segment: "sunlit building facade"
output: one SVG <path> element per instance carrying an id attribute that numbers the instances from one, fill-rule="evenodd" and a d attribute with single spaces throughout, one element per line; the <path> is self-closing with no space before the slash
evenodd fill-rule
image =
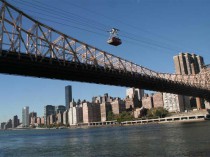
<path id="1" fill-rule="evenodd" d="M 22 126 L 24 127 L 28 127 L 29 125 L 29 108 L 30 107 L 26 106 L 24 108 L 23 106 L 22 113 Z"/>

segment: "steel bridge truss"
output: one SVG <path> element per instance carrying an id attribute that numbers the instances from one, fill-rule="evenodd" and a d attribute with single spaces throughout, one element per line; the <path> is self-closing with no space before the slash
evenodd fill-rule
<path id="1" fill-rule="evenodd" d="M 106 69 L 121 71 L 125 73 L 137 74 L 151 78 L 157 79 L 161 79 L 167 81 L 171 81 L 179 84 L 197 88 L 197 89 L 210 90 L 209 81 L 210 83 L 210 77 L 209 72 L 206 72 L 195 75 L 180 75 L 164 73 L 159 73 L 126 60 L 96 48 L 62 33 L 44 24 L 39 22 L 5 1 L 6 0 L 0 0 L 1 7 L 0 14 L 0 57 L 5 57 L 11 52 L 15 52 L 20 60 L 22 55 L 26 55 L 30 57 L 31 62 L 41 62 L 47 58 L 48 58 L 49 62 L 56 62 L 60 65 L 65 66 L 73 62 L 75 63 L 89 65 Z"/>

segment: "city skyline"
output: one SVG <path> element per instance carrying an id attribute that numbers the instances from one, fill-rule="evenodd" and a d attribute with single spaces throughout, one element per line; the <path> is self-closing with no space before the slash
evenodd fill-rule
<path id="1" fill-rule="evenodd" d="M 112 47 L 106 44 L 107 37 L 101 36 L 80 30 L 74 31 L 74 29 L 63 25 L 63 26 L 43 20 L 43 22 L 76 38 L 121 57 L 156 71 L 174 73 L 173 56 L 182 51 L 184 52 L 195 53 L 204 57 L 205 63 L 209 64 L 210 55 L 208 54 L 210 47 L 208 43 L 210 37 L 205 34 L 209 34 L 209 30 L 208 30 L 210 23 L 207 17 L 209 12 L 208 8 L 210 4 L 206 0 L 201 3 L 194 1 L 189 2 L 183 1 L 181 4 L 177 2 L 170 2 L 162 1 L 162 3 L 153 3 L 137 1 L 133 1 L 129 4 L 128 10 L 132 10 L 135 12 L 127 14 L 128 15 L 123 14 L 123 9 L 127 9 L 126 5 L 128 5 L 125 1 L 121 3 L 114 2 L 113 10 L 108 2 L 96 2 L 90 1 L 90 4 L 84 1 L 79 1 L 80 4 L 87 4 L 82 6 L 91 10 L 89 6 L 94 6 L 95 11 L 112 18 L 112 13 L 114 13 L 114 8 L 120 8 L 117 17 L 116 23 L 107 18 L 103 18 L 110 27 L 115 26 L 120 29 L 119 35 L 122 34 L 122 45 L 118 47 Z M 76 100 L 80 98 L 90 100 L 93 96 L 102 95 L 108 92 L 111 96 L 125 98 L 125 88 L 85 83 L 44 79 L 24 77 L 0 74 L 0 86 L 1 88 L 0 105 L 5 110 L 0 112 L 0 121 L 5 121 L 15 115 L 21 116 L 21 108 L 24 106 L 29 106 L 31 110 L 37 111 L 38 115 L 43 115 L 43 106 L 48 104 L 57 105 L 65 105 L 64 91 L 63 86 L 72 85 L 73 91 L 73 98 Z M 79 13 L 79 8 L 67 2 L 61 4 L 57 4 L 58 1 L 54 1 L 49 5 L 65 10 L 70 7 L 79 15 L 88 18 L 83 13 Z M 125 32 L 127 32 L 138 35 L 138 40 L 145 40 L 151 44 L 145 45 L 142 43 L 133 44 L 134 41 L 125 41 L 129 39 L 123 37 Z M 122 13 L 128 24 L 140 28 L 141 31 L 146 28 L 150 32 L 144 33 L 136 30 L 136 32 L 132 32 L 130 27 L 120 22 L 122 19 Z M 27 12 L 27 2 L 25 7 L 17 2 L 9 1 L 16 6 L 16 5 Z M 104 24 L 100 15 L 92 15 L 94 20 L 98 20 Z M 162 42 L 162 47 L 155 47 L 152 40 L 156 40 L 155 44 L 161 44 L 158 42 Z M 135 14 L 138 18 L 144 20 L 132 20 L 133 14 Z M 176 50 L 170 50 L 175 46 L 181 46 L 181 48 Z M 34 13 L 31 7 L 31 14 L 36 17 L 41 16 Z M 172 46 L 168 46 L 170 40 L 175 41 Z M 162 37 L 171 39 L 167 41 L 162 38 Z M 100 9 L 99 4 L 105 7 Z M 169 47 L 169 49 L 163 48 L 164 46 Z M 77 6 L 79 5 L 75 2 L 72 2 Z M 153 9 L 153 13 L 148 12 Z M 155 34 L 159 34 L 161 36 L 153 35 Z M 146 40 L 145 38 L 150 38 L 150 40 Z M 47 4 L 47 0 L 43 2 Z M 19 109 L 19 113 L 15 112 Z M 110 12 L 106 13 L 108 9 Z M 172 16 L 167 17 L 168 14 Z M 35 2 L 30 2 L 35 4 Z"/>

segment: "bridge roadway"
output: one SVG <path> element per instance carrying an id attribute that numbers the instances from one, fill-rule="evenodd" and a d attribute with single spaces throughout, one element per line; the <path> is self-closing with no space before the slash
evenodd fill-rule
<path id="1" fill-rule="evenodd" d="M 199 97 L 204 98 L 207 100 L 210 100 L 209 95 L 210 97 L 210 90 L 202 89 L 179 82 L 180 83 L 161 78 L 153 77 L 133 72 L 123 71 L 115 69 L 107 69 L 101 66 L 90 65 L 81 63 L 73 62 L 66 62 L 66 64 L 61 64 L 55 59 L 45 57 L 43 60 L 42 57 L 36 57 L 31 54 L 30 56 L 24 53 L 18 53 L 14 52 L 2 51 L 0 58 L 0 73 L 21 75 L 26 76 L 55 79 L 77 81 L 93 83 L 112 85 L 138 88 L 151 90 L 170 93 Z M 88 90 L 87 88 L 83 90 Z"/>
<path id="2" fill-rule="evenodd" d="M 192 76 L 188 75 L 178 75 L 158 73 L 106 52 L 64 34 L 34 19 L 14 6 L 4 0 L 0 0 L 1 5 L 0 10 L 0 73 L 13 74 L 27 76 L 46 78 L 66 80 L 86 82 L 119 86 L 132 87 L 170 93 L 199 97 L 204 98 L 210 101 L 210 91 L 209 86 L 210 78 L 210 74 Z"/>

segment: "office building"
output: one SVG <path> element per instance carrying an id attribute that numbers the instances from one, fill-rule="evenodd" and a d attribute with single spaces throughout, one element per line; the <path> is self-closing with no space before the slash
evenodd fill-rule
<path id="1" fill-rule="evenodd" d="M 19 120 L 17 115 L 16 114 L 13 118 L 12 123 L 12 128 L 16 128 L 19 124 Z"/>
<path id="2" fill-rule="evenodd" d="M 46 121 L 51 119 L 48 118 L 48 116 L 53 115 L 55 115 L 55 106 L 50 105 L 46 105 L 44 108 L 44 124 L 47 125 L 45 124 L 50 124 L 50 120 L 49 122 Z"/>
<path id="3" fill-rule="evenodd" d="M 2 122 L 1 125 L 1 129 L 4 129 L 4 127 L 6 123 L 7 122 Z"/>
<path id="4" fill-rule="evenodd" d="M 69 105 L 71 101 L 72 103 L 72 88 L 69 84 L 69 86 L 66 86 L 65 89 L 65 95 L 66 109 L 68 110 L 69 109 Z"/>
<path id="5" fill-rule="evenodd" d="M 6 121 L 6 124 L 4 125 L 4 129 L 7 129 L 12 128 L 12 120 L 10 118 L 7 123 Z"/>
<path id="6" fill-rule="evenodd" d="M 66 111 L 66 107 L 62 105 L 58 105 L 60 106 L 56 106 L 55 109 L 56 114 L 60 113 L 64 113 L 62 112 Z"/>
<path id="7" fill-rule="evenodd" d="M 22 126 L 24 127 L 28 127 L 29 125 L 29 108 L 30 107 L 26 106 L 24 108 L 23 106 L 22 113 Z"/>

